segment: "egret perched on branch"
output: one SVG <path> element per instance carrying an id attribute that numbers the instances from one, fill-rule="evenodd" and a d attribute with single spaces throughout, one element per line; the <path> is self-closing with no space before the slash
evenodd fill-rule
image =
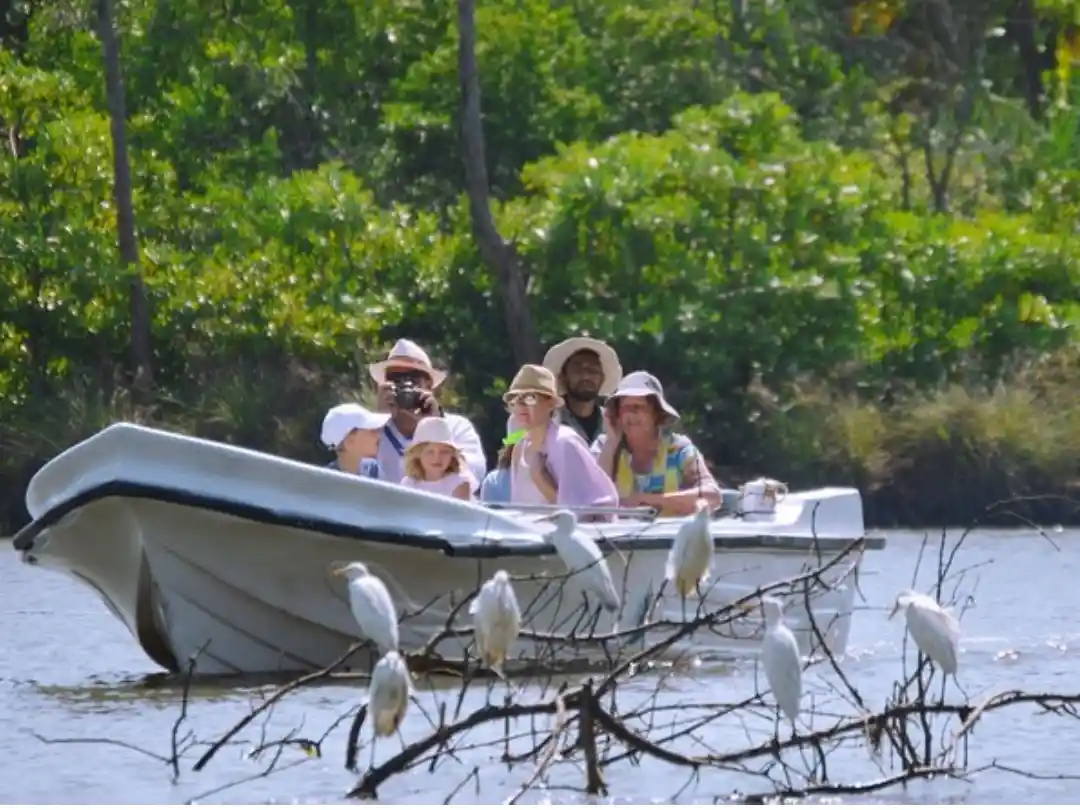
<path id="1" fill-rule="evenodd" d="M 620 596 L 614 584 L 608 565 L 597 544 L 591 537 L 576 532 L 577 522 L 575 515 L 567 510 L 559 510 L 549 517 L 555 528 L 544 537 L 551 543 L 567 568 L 579 577 L 584 591 L 596 595 L 602 607 L 610 612 L 617 613 L 621 606 Z"/>
<path id="2" fill-rule="evenodd" d="M 395 649 L 384 655 L 377 663 L 372 673 L 368 698 L 368 710 L 374 732 L 374 738 L 387 737 L 397 732 L 407 709 L 411 688 L 411 679 L 404 659 Z M 374 762 L 374 739 L 371 754 Z"/>
<path id="3" fill-rule="evenodd" d="M 666 579 L 674 580 L 676 591 L 684 600 L 704 583 L 710 574 L 714 551 L 714 547 L 710 524 L 710 510 L 706 500 L 698 499 L 696 506 L 696 513 L 685 520 L 679 528 L 669 553 L 666 568 Z"/>
<path id="4" fill-rule="evenodd" d="M 370 573 L 363 563 L 353 562 L 332 571 L 333 576 L 347 576 L 350 607 L 362 633 L 383 651 L 396 651 L 399 647 L 399 632 L 396 610 L 390 595 L 383 581 Z"/>
<path id="5" fill-rule="evenodd" d="M 483 664 L 502 675 L 502 666 L 506 659 L 510 648 L 516 640 L 520 631 L 521 615 L 517 599 L 509 576 L 505 570 L 498 570 L 483 586 L 470 605 L 469 612 L 473 616 L 475 641 L 478 655 Z"/>
<path id="6" fill-rule="evenodd" d="M 958 668 L 958 652 L 960 633 L 959 621 L 947 610 L 941 607 L 933 597 L 908 589 L 901 591 L 889 616 L 890 621 L 902 607 L 905 612 L 906 629 L 919 651 L 939 666 L 945 675 L 955 675 Z"/>
<path id="7" fill-rule="evenodd" d="M 783 621 L 783 604 L 773 597 L 765 597 L 761 599 L 765 622 L 765 630 L 761 651 L 761 659 L 767 681 L 781 711 L 794 724 L 799 713 L 802 689 L 802 664 L 797 641 L 793 632 Z"/>

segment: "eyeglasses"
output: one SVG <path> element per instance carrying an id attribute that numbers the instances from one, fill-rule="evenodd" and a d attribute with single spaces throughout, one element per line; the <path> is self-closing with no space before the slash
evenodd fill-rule
<path id="1" fill-rule="evenodd" d="M 388 383 L 393 383 L 398 384 L 407 381 L 411 381 L 418 386 L 421 385 L 429 380 L 428 376 L 423 372 L 412 370 L 391 370 L 386 372 L 385 378 Z"/>
<path id="2" fill-rule="evenodd" d="M 524 394 L 517 394 L 506 397 L 506 403 L 507 407 L 512 408 L 521 405 L 532 406 L 538 403 L 542 398 L 534 393 L 526 393 Z"/>

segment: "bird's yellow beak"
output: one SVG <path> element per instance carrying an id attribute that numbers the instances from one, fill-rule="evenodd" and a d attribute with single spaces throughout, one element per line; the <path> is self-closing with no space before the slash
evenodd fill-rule
<path id="1" fill-rule="evenodd" d="M 329 572 L 331 576 L 343 576 L 346 572 L 348 566 L 336 566 L 338 567 L 331 568 Z"/>
<path id="2" fill-rule="evenodd" d="M 893 607 L 888 616 L 888 620 L 890 620 L 896 615 L 900 608 L 900 603 L 896 602 Z"/>

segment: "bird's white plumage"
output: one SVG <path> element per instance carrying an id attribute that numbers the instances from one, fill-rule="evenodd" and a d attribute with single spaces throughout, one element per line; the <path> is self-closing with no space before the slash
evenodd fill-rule
<path id="1" fill-rule="evenodd" d="M 478 658 L 488 667 L 499 672 L 520 632 L 521 617 L 519 605 L 509 576 L 505 570 L 499 570 L 485 583 L 470 605 L 469 612 L 473 616 L 474 634 Z"/>
<path id="2" fill-rule="evenodd" d="M 350 608 L 363 635 L 375 643 L 381 651 L 397 650 L 399 646 L 399 631 L 396 609 L 387 588 L 381 579 L 369 573 L 365 565 L 355 561 L 334 572 L 347 577 Z"/>
<path id="3" fill-rule="evenodd" d="M 680 525 L 668 556 L 665 575 L 667 579 L 673 580 L 678 594 L 684 598 L 689 597 L 700 584 L 704 584 L 710 573 L 714 554 L 714 547 L 710 523 L 710 514 L 707 502 L 703 498 L 697 502 L 697 511 Z"/>
<path id="4" fill-rule="evenodd" d="M 946 675 L 955 675 L 958 668 L 959 643 L 961 631 L 959 621 L 946 609 L 941 607 L 936 600 L 928 595 L 908 589 L 900 593 L 890 614 L 890 619 L 903 608 L 907 631 L 919 650 L 936 664 Z"/>
<path id="5" fill-rule="evenodd" d="M 616 613 L 621 608 L 621 600 L 612 578 L 607 562 L 595 541 L 590 537 L 576 531 L 577 519 L 569 510 L 561 510 L 551 515 L 550 519 L 555 528 L 545 536 L 553 545 L 566 567 L 575 574 L 585 591 L 596 596 L 604 609 Z"/>
<path id="6" fill-rule="evenodd" d="M 776 599 L 766 597 L 761 600 L 766 625 L 761 650 L 761 660 L 767 681 L 781 710 L 793 723 L 799 714 L 802 690 L 802 667 L 798 644 L 793 632 L 783 621 L 782 604 Z"/>
<path id="7" fill-rule="evenodd" d="M 379 660 L 373 670 L 369 689 L 368 708 L 376 738 L 389 736 L 397 730 L 406 712 L 411 688 L 411 679 L 405 661 L 397 651 L 389 651 Z"/>

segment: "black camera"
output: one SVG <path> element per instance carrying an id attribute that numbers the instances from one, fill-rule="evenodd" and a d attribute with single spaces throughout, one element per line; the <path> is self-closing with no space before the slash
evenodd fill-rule
<path id="1" fill-rule="evenodd" d="M 393 384 L 394 400 L 398 407 L 404 410 L 413 411 L 419 407 L 422 394 L 422 389 L 418 388 L 413 380 L 407 378 Z"/>

